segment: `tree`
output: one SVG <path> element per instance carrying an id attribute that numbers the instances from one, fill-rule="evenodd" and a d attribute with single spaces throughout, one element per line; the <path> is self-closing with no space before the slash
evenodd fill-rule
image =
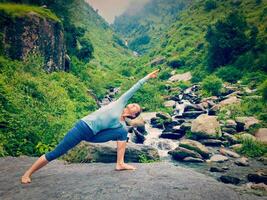
<path id="1" fill-rule="evenodd" d="M 225 20 L 220 20 L 213 26 L 208 26 L 207 32 L 205 36 L 206 39 L 209 44 L 208 53 L 208 65 L 210 69 L 212 69 L 232 63 L 238 56 L 250 49 L 253 44 L 255 39 L 255 35 L 258 32 L 253 28 L 249 29 L 247 22 L 243 16 L 236 12 L 231 12 L 226 18 Z M 255 34 L 246 34 L 247 29 Z"/>

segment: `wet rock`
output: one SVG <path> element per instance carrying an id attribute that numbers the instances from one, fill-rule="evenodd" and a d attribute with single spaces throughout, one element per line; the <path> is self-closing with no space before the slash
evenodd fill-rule
<path id="1" fill-rule="evenodd" d="M 189 162 L 198 163 L 202 162 L 200 163 L 204 162 L 204 160 L 199 158 L 187 157 L 182 160 L 185 162 Z"/>
<path id="2" fill-rule="evenodd" d="M 142 144 L 145 140 L 145 135 L 139 131 L 138 130 L 137 128 L 133 128 L 133 132 L 134 132 L 136 137 L 135 142 L 136 143 L 141 143 Z"/>
<path id="3" fill-rule="evenodd" d="M 259 128 L 255 133 L 254 135 L 257 141 L 259 141 L 265 144 L 267 144 L 267 128 Z"/>
<path id="4" fill-rule="evenodd" d="M 152 117 L 150 120 L 150 123 L 152 127 L 161 128 L 161 129 L 164 128 L 163 122 L 160 118 L 156 117 Z"/>
<path id="5" fill-rule="evenodd" d="M 226 127 L 222 127 L 221 131 L 222 129 L 222 131 L 227 133 L 232 134 L 236 133 L 236 129 L 234 128 Z"/>
<path id="6" fill-rule="evenodd" d="M 263 183 L 259 183 L 255 184 L 256 183 L 249 183 L 247 184 L 249 188 L 256 190 L 258 190 L 267 191 L 267 185 Z"/>
<path id="7" fill-rule="evenodd" d="M 259 124 L 259 120 L 253 117 L 236 117 L 237 129 L 238 132 L 242 131 L 247 130 L 252 126 L 258 124 Z"/>
<path id="8" fill-rule="evenodd" d="M 236 129 L 237 124 L 234 120 L 228 119 L 227 121 L 226 119 L 225 126 L 225 127 L 230 128 Z"/>
<path id="9" fill-rule="evenodd" d="M 156 117 L 158 117 L 164 120 L 172 120 L 171 116 L 167 113 L 162 112 L 158 112 L 157 114 L 156 112 Z"/>
<path id="10" fill-rule="evenodd" d="M 223 100 L 217 104 L 212 107 L 211 110 L 214 112 L 216 112 L 223 107 L 228 105 L 235 104 L 239 104 L 240 102 L 240 101 L 236 96 L 232 96 L 228 98 L 224 100 Z"/>
<path id="11" fill-rule="evenodd" d="M 219 180 L 225 183 L 230 184 L 235 184 L 235 185 L 239 184 L 241 180 L 239 178 L 231 176 L 225 175 L 221 175 L 223 176 L 220 176 Z"/>
<path id="12" fill-rule="evenodd" d="M 191 123 L 189 122 L 184 122 L 186 123 L 182 123 L 180 127 L 180 129 L 181 129 L 185 132 L 189 130 L 191 130 Z"/>
<path id="13" fill-rule="evenodd" d="M 242 157 L 240 158 L 235 160 L 234 163 L 239 166 L 249 166 L 248 158 L 244 157 Z"/>
<path id="14" fill-rule="evenodd" d="M 164 128 L 168 130 L 172 130 L 174 126 L 178 125 L 180 124 L 176 121 L 173 121 L 169 119 L 164 121 L 163 122 Z"/>
<path id="15" fill-rule="evenodd" d="M 225 148 L 220 148 L 220 150 L 219 150 L 222 155 L 229 156 L 235 158 L 239 158 L 240 156 L 240 155 L 232 151 Z"/>
<path id="16" fill-rule="evenodd" d="M 63 159 L 69 162 L 75 163 L 78 162 L 97 162 L 112 163 L 116 162 L 117 154 L 117 147 L 116 142 L 112 141 L 111 141 L 104 143 L 90 143 L 82 141 L 81 143 L 72 149 L 73 150 L 67 153 L 68 154 L 63 155 Z M 137 144 L 128 142 L 125 154 L 125 160 L 129 162 L 139 162 L 140 155 L 145 155 L 149 159 L 155 160 L 159 159 L 159 155 L 158 150 L 150 146 L 145 145 L 141 144 Z"/>
<path id="17" fill-rule="evenodd" d="M 193 151 L 182 147 L 178 147 L 173 150 L 168 152 L 171 156 L 172 154 L 172 158 L 176 160 L 182 160 L 186 157 L 200 158 L 200 159 L 202 158 L 201 155 L 196 152 Z"/>
<path id="18" fill-rule="evenodd" d="M 173 148 L 169 141 L 160 141 L 157 143 L 157 147 L 162 150 L 171 150 Z"/>
<path id="19" fill-rule="evenodd" d="M 192 150 L 198 153 L 204 158 L 208 158 L 210 154 L 209 150 L 203 145 L 199 142 L 194 140 L 186 139 L 184 139 L 180 141 L 179 146 L 182 147 Z"/>
<path id="20" fill-rule="evenodd" d="M 221 168 L 217 167 L 212 167 L 208 170 L 211 172 L 225 172 L 225 170 Z"/>
<path id="21" fill-rule="evenodd" d="M 259 172 L 250 174 L 247 175 L 247 179 L 251 182 L 258 183 L 262 183 L 267 184 L 267 176 L 266 172 L 260 171 Z"/>
<path id="22" fill-rule="evenodd" d="M 221 136 L 221 132 L 220 125 L 217 119 L 217 116 L 210 116 L 206 114 L 202 114 L 192 121 L 191 132 L 197 136 L 203 138 L 215 138 L 219 136 Z M 208 122 L 210 123 L 207 123 Z"/>
<path id="23" fill-rule="evenodd" d="M 162 133 L 159 137 L 161 138 L 174 139 L 178 140 L 179 139 L 185 135 L 183 133 L 169 132 L 162 132 Z"/>
<path id="24" fill-rule="evenodd" d="M 233 136 L 233 135 L 223 132 L 223 138 L 227 139 L 230 143 L 230 144 L 234 144 L 238 143 L 238 139 L 237 141 L 236 137 Z"/>
<path id="25" fill-rule="evenodd" d="M 242 146 L 242 144 L 235 144 L 231 146 L 228 148 L 236 150 L 241 148 Z"/>
<path id="26" fill-rule="evenodd" d="M 182 116 L 185 117 L 191 118 L 195 118 L 202 114 L 205 114 L 207 112 L 205 111 L 187 111 L 183 113 Z"/>
<path id="27" fill-rule="evenodd" d="M 205 145 L 210 146 L 221 146 L 223 143 L 223 141 L 215 139 L 202 139 L 200 140 L 199 141 L 199 142 Z"/>
<path id="28" fill-rule="evenodd" d="M 228 160 L 228 157 L 218 154 L 214 154 L 216 155 L 211 156 L 210 161 L 213 162 L 220 162 L 218 163 L 223 162 Z"/>
<path id="29" fill-rule="evenodd" d="M 267 165 L 267 157 L 261 156 L 263 157 L 260 157 L 256 160 L 260 161 L 265 165 Z"/>

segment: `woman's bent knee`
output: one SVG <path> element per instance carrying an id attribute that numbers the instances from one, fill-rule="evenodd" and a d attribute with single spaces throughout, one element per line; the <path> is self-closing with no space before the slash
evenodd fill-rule
<path id="1" fill-rule="evenodd" d="M 120 133 L 118 138 L 117 139 L 117 140 L 122 141 L 127 141 L 127 139 L 128 131 L 124 129 L 122 129 L 122 131 Z"/>
<path id="2" fill-rule="evenodd" d="M 55 159 L 55 157 L 50 153 L 52 152 L 49 152 L 45 154 L 45 156 L 46 160 L 50 162 L 51 161 Z"/>

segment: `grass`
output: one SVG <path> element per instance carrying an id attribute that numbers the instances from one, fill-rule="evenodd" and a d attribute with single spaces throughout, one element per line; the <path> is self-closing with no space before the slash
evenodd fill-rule
<path id="1" fill-rule="evenodd" d="M 237 149 L 236 151 L 241 154 L 246 155 L 246 156 L 254 158 L 254 157 L 267 156 L 267 145 L 264 144 L 251 138 L 245 138 L 244 140 L 243 138 L 241 142 L 242 144 L 241 148 Z"/>
<path id="2" fill-rule="evenodd" d="M 0 12 L 3 12 L 15 18 L 18 17 L 25 16 L 30 12 L 34 12 L 41 16 L 42 17 L 50 19 L 55 21 L 60 22 L 60 19 L 48 9 L 35 6 L 26 5 L 22 4 L 8 3 L 0 3 Z"/>

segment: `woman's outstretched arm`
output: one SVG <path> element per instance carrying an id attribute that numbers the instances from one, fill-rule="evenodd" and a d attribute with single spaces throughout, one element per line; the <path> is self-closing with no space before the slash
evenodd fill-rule
<path id="1" fill-rule="evenodd" d="M 158 70 L 156 70 L 151 73 L 150 73 L 141 79 L 136 83 L 128 90 L 123 94 L 122 94 L 118 100 L 119 101 L 123 103 L 125 105 L 128 101 L 133 95 L 147 80 L 151 78 L 156 78 L 158 71 L 159 73 L 159 68 Z"/>

